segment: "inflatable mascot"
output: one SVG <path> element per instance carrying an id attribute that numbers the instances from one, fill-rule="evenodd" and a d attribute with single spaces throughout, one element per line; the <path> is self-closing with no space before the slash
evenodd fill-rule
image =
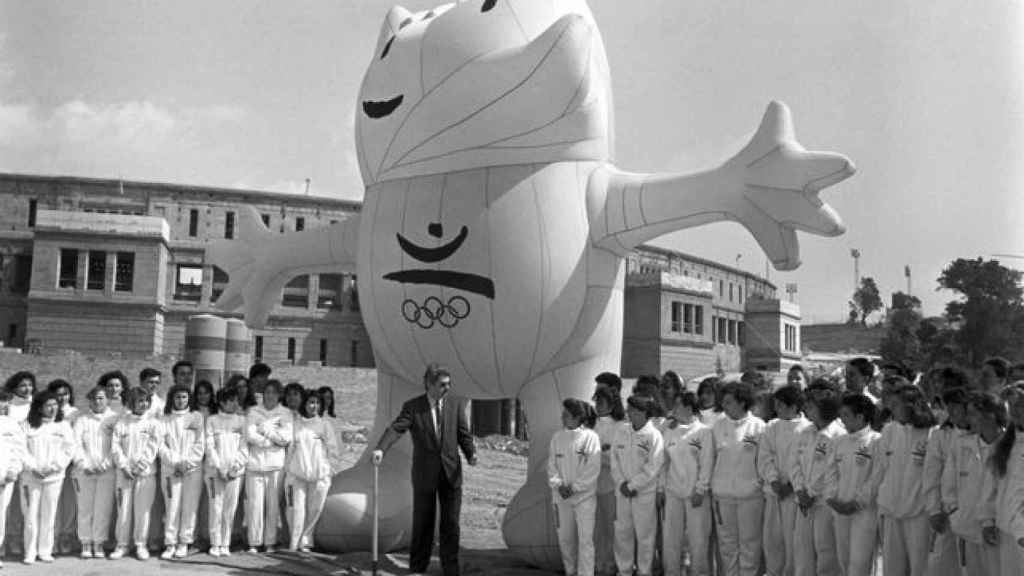
<path id="1" fill-rule="evenodd" d="M 266 229 L 251 210 L 241 221 L 241 241 L 217 243 L 207 259 L 231 275 L 219 305 L 228 311 L 243 308 L 249 325 L 263 325 L 289 279 L 301 274 L 346 271 L 358 274 L 363 317 L 379 372 L 376 416 L 371 447 L 407 398 L 423 393 L 422 375 L 427 362 L 443 362 L 450 368 L 456 393 L 474 399 L 520 398 L 528 415 L 530 438 L 528 479 L 508 506 L 502 529 L 507 545 L 530 563 L 558 570 L 562 567 L 544 470 L 550 436 L 559 428 L 562 398 L 590 398 L 596 373 L 620 370 L 625 256 L 637 245 L 670 232 L 716 221 L 733 220 L 747 227 L 778 269 L 791 270 L 800 264 L 796 230 L 832 237 L 845 231 L 837 214 L 817 197 L 820 190 L 853 174 L 853 165 L 840 154 L 807 151 L 795 140 L 789 112 L 781 103 L 771 103 L 750 143 L 721 166 L 691 175 L 624 173 L 610 163 L 613 145 L 611 82 L 602 40 L 585 0 L 473 0 L 415 13 L 396 7 L 387 14 L 360 91 L 355 134 L 366 199 L 360 214 L 328 227 L 281 236 Z M 372 472 L 368 449 L 355 466 L 336 477 L 315 537 L 328 550 L 369 549 Z M 381 545 L 385 550 L 406 545 L 411 524 L 410 442 L 406 437 L 390 450 L 381 469 Z"/>

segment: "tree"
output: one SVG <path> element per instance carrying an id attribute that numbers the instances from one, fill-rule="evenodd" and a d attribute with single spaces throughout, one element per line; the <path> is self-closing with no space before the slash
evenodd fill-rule
<path id="1" fill-rule="evenodd" d="M 866 326 L 866 320 L 869 315 L 882 309 L 883 305 L 878 288 L 873 278 L 869 277 L 864 277 L 861 281 L 861 286 L 853 293 L 853 302 L 860 315 L 860 321 L 862 325 Z"/>
<path id="2" fill-rule="evenodd" d="M 938 279 L 940 287 L 958 293 L 958 299 L 948 303 L 946 307 L 946 318 L 956 330 L 954 340 L 959 349 L 963 351 L 969 364 L 976 365 L 989 356 L 996 355 L 1017 357 L 1024 341 L 1024 290 L 1021 286 L 1022 272 L 1003 267 L 997 260 L 971 259 L 957 259 L 945 268 Z"/>
<path id="3" fill-rule="evenodd" d="M 922 316 L 920 312 L 921 303 L 919 299 L 901 292 L 893 293 L 892 301 L 893 307 L 888 319 L 888 326 L 887 331 L 880 344 L 880 353 L 884 360 L 900 363 L 906 366 L 918 366 L 922 359 L 922 345 L 920 337 L 922 326 Z"/>

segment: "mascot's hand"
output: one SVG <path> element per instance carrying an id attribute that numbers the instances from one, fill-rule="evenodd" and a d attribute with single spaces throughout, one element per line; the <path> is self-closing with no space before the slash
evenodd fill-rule
<path id="1" fill-rule="evenodd" d="M 384 452 L 379 449 L 375 449 L 372 454 L 372 462 L 375 466 L 379 466 L 383 460 Z"/>

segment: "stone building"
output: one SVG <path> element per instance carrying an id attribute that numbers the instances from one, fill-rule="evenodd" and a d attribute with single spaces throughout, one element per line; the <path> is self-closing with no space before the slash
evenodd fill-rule
<path id="1" fill-rule="evenodd" d="M 281 232 L 311 228 L 342 220 L 360 209 L 359 202 L 246 190 L 85 178 L 0 174 L 0 340 L 15 347 L 77 350 L 86 353 L 120 352 L 133 355 L 182 354 L 186 317 L 200 313 L 221 313 L 213 306 L 229 280 L 223 271 L 204 262 L 205 247 L 213 240 L 236 237 L 242 207 L 253 206 L 271 230 Z M 776 288 L 766 280 L 745 271 L 686 254 L 644 246 L 627 258 L 622 372 L 628 377 L 674 369 L 686 378 L 718 370 L 729 372 L 746 368 L 781 370 L 799 358 L 799 308 L 776 298 Z M 339 274 L 314 274 L 296 277 L 287 286 L 265 329 L 254 331 L 253 356 L 268 363 L 323 364 L 338 366 L 373 366 L 372 350 L 360 316 L 357 277 Z"/>

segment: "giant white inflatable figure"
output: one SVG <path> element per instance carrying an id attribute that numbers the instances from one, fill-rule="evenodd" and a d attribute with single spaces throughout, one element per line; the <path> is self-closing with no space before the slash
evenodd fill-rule
<path id="1" fill-rule="evenodd" d="M 371 447 L 406 399 L 423 392 L 421 376 L 428 361 L 444 362 L 451 368 L 456 392 L 474 399 L 520 398 L 531 423 L 528 479 L 509 505 L 502 527 L 507 546 L 532 563 L 557 569 L 561 566 L 544 470 L 550 436 L 559 427 L 562 398 L 589 398 L 596 373 L 619 370 L 623 312 L 624 257 L 637 245 L 667 233 L 715 221 L 734 220 L 747 227 L 778 269 L 789 270 L 799 266 L 797 230 L 830 237 L 844 232 L 838 215 L 817 197 L 820 190 L 853 174 L 852 162 L 838 154 L 806 151 L 795 139 L 788 109 L 773 101 L 749 144 L 721 166 L 691 175 L 624 173 L 610 163 L 613 139 L 611 85 L 601 36 L 585 0 L 472 0 L 415 13 L 396 7 L 387 14 L 360 91 L 355 136 L 366 194 L 361 214 L 329 227 L 281 236 L 267 231 L 252 212 L 243 219 L 243 242 L 223 242 L 210 249 L 209 260 L 230 273 L 230 283 L 219 302 L 227 310 L 242 308 L 250 325 L 263 325 L 289 279 L 303 273 L 351 271 L 358 274 L 363 317 L 378 369 L 378 398 Z M 355 466 L 336 477 L 316 536 L 318 545 L 333 550 L 369 548 L 371 470 L 368 450 Z M 404 438 L 386 455 L 381 472 L 381 532 L 384 549 L 406 544 L 411 523 L 410 442 Z"/>

